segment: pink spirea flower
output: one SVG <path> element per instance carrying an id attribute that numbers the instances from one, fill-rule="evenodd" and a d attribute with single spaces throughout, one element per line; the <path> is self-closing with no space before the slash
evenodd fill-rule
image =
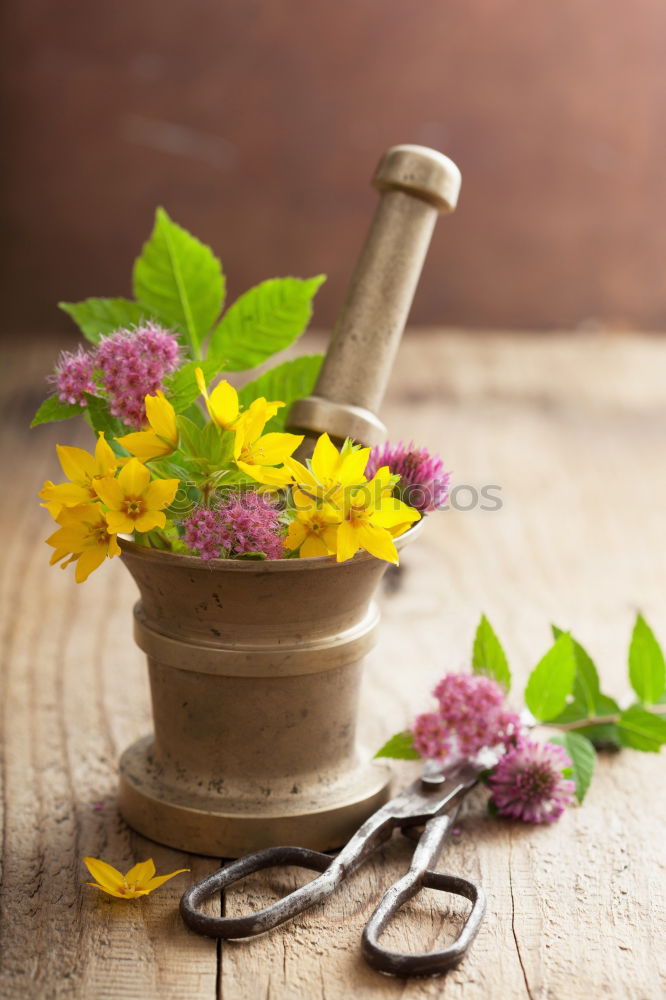
<path id="1" fill-rule="evenodd" d="M 48 378 L 55 384 L 59 399 L 63 402 L 86 406 L 85 393 L 94 393 L 96 389 L 93 379 L 94 361 L 90 354 L 79 347 L 76 352 L 62 352 L 55 367 L 54 374 Z"/>
<path id="2" fill-rule="evenodd" d="M 509 744 L 517 738 L 521 726 L 519 716 L 505 708 L 503 688 L 492 679 L 478 675 L 452 673 L 444 676 L 432 692 L 438 701 L 438 711 L 418 716 L 412 728 L 414 745 L 420 755 L 441 761 L 452 754 L 473 758 L 482 748 Z"/>
<path id="3" fill-rule="evenodd" d="M 179 346 L 175 334 L 151 322 L 147 322 L 133 330 L 122 329 L 101 339 L 94 355 L 94 366 L 99 370 L 102 387 L 109 396 L 109 409 L 112 416 L 118 417 L 128 426 L 138 430 L 145 425 L 146 417 L 144 400 L 146 395 L 153 395 L 163 388 L 164 378 L 175 370 L 180 361 Z"/>
<path id="4" fill-rule="evenodd" d="M 283 552 L 282 538 L 284 533 L 276 508 L 267 498 L 252 492 L 233 494 L 216 508 L 197 508 L 184 522 L 184 539 L 187 545 L 205 560 L 228 557 L 233 558 L 244 554 L 260 552 L 270 559 L 282 558 Z"/>
<path id="5" fill-rule="evenodd" d="M 562 771 L 571 766 L 571 761 L 562 747 L 549 743 L 544 744 L 523 740 L 506 752 L 490 775 L 491 800 L 500 815 L 533 823 L 551 822 L 559 818 L 565 808 L 573 801 L 575 786 L 574 782 L 564 777 Z"/>
<path id="6" fill-rule="evenodd" d="M 401 442 L 394 446 L 387 442 L 372 449 L 366 469 L 366 476 L 371 479 L 380 467 L 388 466 L 392 474 L 400 475 L 401 479 L 398 485 L 401 498 L 412 507 L 424 513 L 442 508 L 447 500 L 451 474 L 447 473 L 439 456 L 433 456 L 424 448 L 417 448 L 412 441 L 406 446 Z"/>

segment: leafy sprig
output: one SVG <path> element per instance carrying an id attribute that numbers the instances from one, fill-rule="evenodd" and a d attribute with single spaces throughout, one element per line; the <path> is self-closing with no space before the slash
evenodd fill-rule
<path id="1" fill-rule="evenodd" d="M 666 672 L 664 656 L 658 640 L 640 612 L 634 624 L 628 655 L 629 680 L 638 700 L 623 709 L 615 699 L 602 692 L 597 667 L 585 648 L 567 632 L 552 625 L 554 642 L 530 673 L 524 692 L 524 702 L 536 725 L 559 730 L 550 740 L 565 748 L 572 762 L 571 777 L 575 783 L 577 800 L 583 802 L 594 772 L 597 751 L 601 749 L 627 747 L 646 752 L 658 752 L 666 742 Z M 483 615 L 476 630 L 472 653 L 472 672 L 495 679 L 508 693 L 511 685 L 511 674 L 505 652 L 488 619 Z M 396 759 L 418 759 L 411 732 L 406 730 L 389 739 L 375 756 Z"/>

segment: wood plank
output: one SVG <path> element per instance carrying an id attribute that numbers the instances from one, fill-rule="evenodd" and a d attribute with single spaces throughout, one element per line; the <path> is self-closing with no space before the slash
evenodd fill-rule
<path id="1" fill-rule="evenodd" d="M 663 831 L 663 758 L 629 752 L 603 758 L 587 801 L 549 829 L 522 828 L 486 819 L 480 795 L 471 804 L 440 867 L 481 880 L 489 895 L 488 915 L 469 958 L 443 980 L 400 982 L 379 976 L 364 965 L 357 949 L 361 927 L 382 891 L 408 864 L 410 846 L 397 837 L 328 904 L 301 916 L 289 928 L 250 942 L 224 944 L 219 968 L 215 943 L 193 936 L 181 926 L 175 905 L 187 880 L 210 872 L 216 863 L 159 847 L 128 831 L 114 809 L 116 762 L 120 749 L 150 727 L 148 689 L 142 658 L 131 639 L 130 612 L 135 590 L 119 565 L 107 567 L 78 589 L 69 575 L 47 567 L 47 519 L 35 507 L 34 494 L 44 477 L 55 474 L 53 442 L 71 440 L 73 424 L 27 433 L 25 423 L 36 406 L 49 356 L 37 348 L 31 355 L 7 352 L 3 370 L 5 483 L 0 499 L 4 546 L 0 574 L 3 621 L 3 875 L 0 922 L 3 944 L 0 989 L 2 997 L 99 997 L 346 998 L 355 991 L 365 997 L 538 998 L 645 1000 L 662 994 L 666 985 Z M 441 673 L 467 665 L 474 625 L 483 608 L 505 641 L 515 673 L 521 680 L 547 646 L 549 621 L 572 628 L 597 658 L 609 691 L 627 698 L 626 649 L 634 610 L 640 606 L 662 638 L 666 638 L 663 497 L 666 399 L 663 384 L 666 344 L 655 338 L 477 335 L 455 333 L 413 335 L 404 346 L 385 412 L 393 436 L 411 437 L 442 452 L 458 484 L 501 485 L 501 511 L 449 511 L 431 519 L 384 594 L 380 645 L 369 658 L 363 694 L 363 737 L 371 749 L 427 705 L 427 692 Z M 85 886 L 84 853 L 103 857 L 122 866 L 152 855 L 160 871 L 189 866 L 193 874 L 171 882 L 153 896 L 135 903 L 107 900 Z M 385 938 L 392 947 L 428 948 L 455 924 L 436 893 L 414 900 Z M 257 875 L 228 896 L 227 913 L 254 907 L 305 874 Z M 398 780 L 408 780 L 410 765 L 397 766 Z"/>

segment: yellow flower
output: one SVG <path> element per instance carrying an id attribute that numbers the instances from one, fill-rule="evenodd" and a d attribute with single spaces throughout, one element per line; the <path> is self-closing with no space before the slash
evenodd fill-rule
<path id="1" fill-rule="evenodd" d="M 280 487 L 288 485 L 293 482 L 293 475 L 288 468 L 279 469 L 274 468 L 290 457 L 303 440 L 303 436 L 276 432 L 262 434 L 265 425 L 284 403 L 278 402 L 269 402 L 262 397 L 255 400 L 237 422 L 234 446 L 234 457 L 237 465 L 247 475 L 259 483 L 273 487 Z"/>
<path id="2" fill-rule="evenodd" d="M 55 485 L 49 481 L 45 482 L 39 496 L 46 501 L 44 505 L 56 520 L 63 507 L 75 507 L 97 499 L 94 484 L 100 478 L 113 475 L 120 462 L 104 437 L 104 433 L 100 431 L 94 455 L 76 447 L 56 445 L 57 454 L 64 473 L 70 482 Z"/>
<path id="3" fill-rule="evenodd" d="M 179 438 L 174 408 L 159 389 L 155 396 L 146 395 L 145 400 L 146 412 L 150 430 L 135 432 L 115 439 L 133 455 L 144 463 L 154 458 L 170 455 L 178 446 Z"/>
<path id="4" fill-rule="evenodd" d="M 202 368 L 196 368 L 195 373 L 197 384 L 205 399 L 207 408 L 211 419 L 218 427 L 227 430 L 233 429 L 239 415 L 239 404 L 237 391 L 224 379 L 215 387 L 209 397 Z"/>
<path id="5" fill-rule="evenodd" d="M 393 496 L 391 492 L 394 480 L 387 466 L 379 469 L 373 480 L 350 492 L 345 499 L 344 518 L 338 529 L 336 539 L 336 558 L 339 563 L 351 558 L 362 548 L 375 556 L 397 565 L 399 561 L 398 554 L 393 541 L 393 531 L 399 527 L 401 533 L 408 526 L 420 519 L 420 513 Z"/>
<path id="6" fill-rule="evenodd" d="M 165 528 L 166 517 L 163 511 L 173 500 L 179 485 L 179 479 L 156 479 L 151 481 L 151 473 L 137 458 L 131 458 L 120 472 L 117 479 L 109 477 L 95 482 L 95 488 L 98 496 L 109 509 L 107 516 L 110 531 L 118 533 L 147 532 L 157 527 Z"/>
<path id="7" fill-rule="evenodd" d="M 152 858 L 136 864 L 124 875 L 108 863 L 91 857 L 84 857 L 84 862 L 95 882 L 85 883 L 117 898 L 132 899 L 147 895 L 178 874 L 191 871 L 187 868 L 177 870 L 167 875 L 155 876 L 155 866 Z"/>
<path id="8" fill-rule="evenodd" d="M 89 503 L 79 507 L 63 509 L 57 519 L 60 528 L 45 541 L 55 549 L 50 561 L 52 565 L 68 557 L 62 564 L 62 568 L 76 561 L 75 579 L 78 584 L 84 582 L 91 573 L 100 566 L 106 557 L 113 558 L 121 553 L 115 534 L 111 531 L 105 514 L 100 503 Z"/>
<path id="9" fill-rule="evenodd" d="M 331 502 L 338 502 L 340 491 L 366 482 L 365 472 L 371 448 L 353 450 L 347 440 L 339 452 L 325 432 L 318 438 L 310 464 L 310 469 L 293 458 L 289 458 L 284 462 L 292 474 L 293 480 L 317 498 Z"/>
<path id="10" fill-rule="evenodd" d="M 338 526 L 341 520 L 340 513 L 327 504 L 319 505 L 309 496 L 296 488 L 293 491 L 293 502 L 297 512 L 295 520 L 291 522 L 284 544 L 285 548 L 292 551 L 299 550 L 300 557 L 309 558 L 333 554 L 336 550 Z"/>

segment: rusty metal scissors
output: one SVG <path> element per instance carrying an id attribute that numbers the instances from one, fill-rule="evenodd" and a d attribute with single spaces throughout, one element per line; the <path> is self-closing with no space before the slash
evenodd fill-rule
<path id="1" fill-rule="evenodd" d="M 362 951 L 367 962 L 377 970 L 398 976 L 426 976 L 440 974 L 460 961 L 476 936 L 485 911 L 485 895 L 480 887 L 463 878 L 433 871 L 464 797 L 478 781 L 481 768 L 470 763 L 465 763 L 448 772 L 427 773 L 372 815 L 335 857 L 300 847 L 275 847 L 259 851 L 231 863 L 192 886 L 182 896 L 180 910 L 183 920 L 194 931 L 212 937 L 229 939 L 250 937 L 267 931 L 290 919 L 328 896 L 399 828 L 409 835 L 417 827 L 424 826 L 407 873 L 388 889 L 365 926 L 362 936 Z M 457 938 L 444 949 L 426 953 L 410 954 L 386 950 L 378 944 L 378 938 L 400 907 L 424 887 L 463 896 L 472 902 L 472 908 Z M 256 913 L 239 917 L 214 917 L 203 914 L 196 908 L 206 899 L 251 874 L 269 867 L 294 865 L 321 872 L 318 877 Z"/>

